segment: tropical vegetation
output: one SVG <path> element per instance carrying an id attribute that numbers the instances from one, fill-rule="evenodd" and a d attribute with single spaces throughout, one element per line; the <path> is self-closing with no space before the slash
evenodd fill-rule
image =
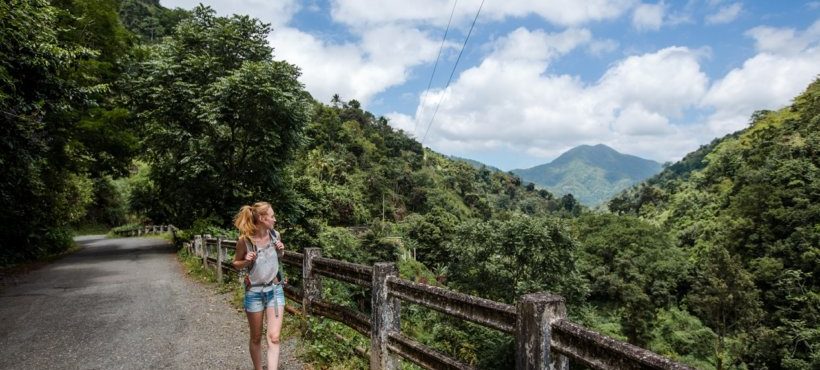
<path id="1" fill-rule="evenodd" d="M 5 175 L 0 181 L 1 222 L 0 263 L 5 266 L 63 251 L 71 245 L 71 230 L 85 224 L 174 223 L 188 234 L 229 230 L 231 217 L 240 205 L 263 199 L 274 203 L 289 248 L 321 247 L 325 256 L 361 263 L 395 261 L 403 277 L 511 304 L 528 292 L 547 291 L 566 296 L 570 318 L 595 329 L 700 368 L 810 369 L 820 367 L 820 291 L 817 280 L 820 239 L 820 82 L 813 83 L 787 109 L 757 112 L 746 129 L 718 139 L 663 169 L 661 173 L 609 200 L 607 210 L 589 210 L 570 194 L 558 197 L 514 175 L 437 154 L 351 100 L 315 101 L 298 81 L 299 67 L 273 58 L 276 51 L 266 41 L 271 27 L 247 16 L 222 17 L 203 5 L 191 11 L 165 9 L 153 0 L 13 0 L 0 3 L 4 21 L 0 26 L 0 132 L 0 161 Z M 402 331 L 429 345 L 482 368 L 509 368 L 513 362 L 511 337 L 410 305 L 402 309 Z M 304 341 L 307 359 L 323 367 L 362 367 L 333 334 L 347 330 L 339 324 L 313 319 Z M 326 298 L 367 312 L 368 292 L 342 283 L 326 285 Z M 359 345 L 367 339 L 355 336 L 350 345 Z"/>

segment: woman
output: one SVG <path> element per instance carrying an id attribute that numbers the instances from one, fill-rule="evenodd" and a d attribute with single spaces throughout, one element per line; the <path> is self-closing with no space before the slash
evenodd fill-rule
<path id="1" fill-rule="evenodd" d="M 234 223 L 240 233 L 233 265 L 237 269 L 249 268 L 245 284 L 245 292 L 244 305 L 250 329 L 250 338 L 249 349 L 255 370 L 263 369 L 260 362 L 261 352 L 260 344 L 263 322 L 263 311 L 268 323 L 267 332 L 267 369 L 274 370 L 278 368 L 280 334 L 285 301 L 283 289 L 278 277 L 280 259 L 284 253 L 284 245 L 279 239 L 279 235 L 273 228 L 276 222 L 275 214 L 268 202 L 258 202 L 250 206 L 243 206 L 235 216 Z"/>

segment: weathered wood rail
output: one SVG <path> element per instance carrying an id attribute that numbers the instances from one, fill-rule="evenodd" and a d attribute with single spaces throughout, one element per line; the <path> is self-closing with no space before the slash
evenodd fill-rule
<path id="1" fill-rule="evenodd" d="M 176 237 L 176 232 L 179 229 L 172 225 L 142 225 L 140 226 L 136 226 L 132 228 L 122 229 L 114 231 L 115 234 L 122 236 L 139 236 L 151 234 L 156 234 L 168 232 L 171 232 L 174 237 Z"/>
<path id="2" fill-rule="evenodd" d="M 416 283 L 399 278 L 396 266 L 392 263 L 376 263 L 373 267 L 321 257 L 320 248 L 306 248 L 303 254 L 286 250 L 283 259 L 284 264 L 301 269 L 301 287 L 286 285 L 285 292 L 289 299 L 300 302 L 305 313 L 326 317 L 342 323 L 370 338 L 369 360 L 371 369 L 399 369 L 397 355 L 427 369 L 472 369 L 470 365 L 418 342 L 402 334 L 400 328 L 400 310 L 402 301 L 417 304 L 452 316 L 513 335 L 516 343 L 516 369 L 569 369 L 569 359 L 594 369 L 692 369 L 652 352 L 605 336 L 568 320 L 563 297 L 546 293 L 535 293 L 522 296 L 514 306 L 456 292 L 443 288 Z M 198 236 L 183 245 L 190 253 L 201 258 L 204 265 L 215 268 L 221 282 L 225 271 L 234 271 L 228 251 L 235 251 L 236 241 L 219 237 Z M 372 289 L 371 313 L 367 314 L 325 301 L 321 297 L 322 276 Z"/>

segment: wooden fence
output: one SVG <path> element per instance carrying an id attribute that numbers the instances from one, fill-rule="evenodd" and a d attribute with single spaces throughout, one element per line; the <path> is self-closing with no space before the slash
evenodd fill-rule
<path id="1" fill-rule="evenodd" d="M 286 284 L 285 293 L 290 300 L 300 302 L 305 313 L 329 318 L 342 323 L 370 338 L 369 360 L 371 369 L 399 369 L 397 355 L 427 369 L 472 369 L 470 365 L 420 343 L 400 332 L 400 310 L 402 302 L 417 304 L 452 316 L 513 335 L 516 343 L 516 369 L 554 369 L 567 370 L 571 360 L 594 369 L 691 369 L 685 365 L 677 363 L 652 352 L 608 337 L 569 321 L 566 317 L 566 310 L 563 297 L 547 293 L 535 293 L 521 296 L 516 305 L 509 305 L 399 278 L 396 265 L 392 263 L 379 263 L 369 266 L 321 257 L 320 248 L 306 248 L 303 254 L 286 250 L 283 259 L 284 264 L 302 269 L 300 288 Z M 201 258 L 204 265 L 216 269 L 218 280 L 223 281 L 223 272 L 234 271 L 228 251 L 235 251 L 236 241 L 219 237 L 195 236 L 194 240 L 183 243 L 190 253 Z M 322 277 L 330 278 L 370 289 L 372 293 L 371 315 L 322 300 Z"/>

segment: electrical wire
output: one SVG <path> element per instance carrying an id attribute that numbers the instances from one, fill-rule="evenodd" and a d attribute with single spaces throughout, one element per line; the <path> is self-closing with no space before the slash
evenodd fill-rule
<path id="1" fill-rule="evenodd" d="M 455 72 L 464 50 L 472 32 L 478 17 L 484 4 L 484 0 L 482 1 L 466 37 L 458 56 L 447 82 L 447 83 L 442 91 L 442 94 L 437 104 L 433 114 L 427 127 L 420 143 L 423 145 L 424 142 L 431 126 L 439 109 L 441 103 L 444 97 L 444 93 L 450 85 L 453 76 Z"/>
<path id="2" fill-rule="evenodd" d="M 415 136 L 417 132 L 418 126 L 419 121 L 422 116 L 425 107 L 424 103 L 427 94 L 431 87 L 432 82 L 437 69 L 438 64 L 442 53 L 443 48 L 451 23 L 458 0 L 455 0 L 454 3 L 443 38 L 442 39 L 441 43 L 431 76 L 428 82 L 428 86 L 424 91 L 422 97 L 420 101 L 421 105 L 421 109 L 417 115 L 414 123 L 413 136 Z"/>

